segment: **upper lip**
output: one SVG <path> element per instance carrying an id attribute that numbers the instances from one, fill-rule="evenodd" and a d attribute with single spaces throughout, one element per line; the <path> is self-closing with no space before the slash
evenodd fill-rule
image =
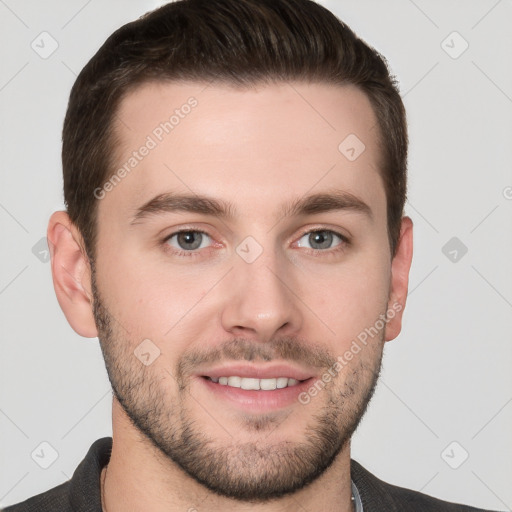
<path id="1" fill-rule="evenodd" d="M 201 376 L 214 378 L 236 376 L 243 378 L 249 378 L 266 379 L 284 377 L 293 378 L 300 381 L 308 379 L 314 376 L 313 372 L 308 370 L 284 363 L 278 364 L 271 364 L 259 365 L 243 363 L 237 364 L 229 364 L 207 369 L 198 373 Z"/>

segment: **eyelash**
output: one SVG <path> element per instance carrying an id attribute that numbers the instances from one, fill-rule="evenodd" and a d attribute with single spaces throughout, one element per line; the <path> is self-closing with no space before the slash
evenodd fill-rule
<path id="1" fill-rule="evenodd" d="M 188 251 L 176 249 L 171 247 L 167 242 L 173 237 L 182 233 L 200 233 L 209 237 L 212 238 L 207 232 L 199 229 L 182 229 L 172 233 L 164 238 L 162 242 L 166 251 L 170 252 L 174 255 L 187 257 L 191 257 L 200 256 L 200 251 L 198 250 Z"/>
<path id="2" fill-rule="evenodd" d="M 303 237 L 308 234 L 322 232 L 332 233 L 339 238 L 341 242 L 333 248 L 321 250 L 322 249 L 302 248 L 307 250 L 309 254 L 315 257 L 320 257 L 324 256 L 333 255 L 343 251 L 350 245 L 350 241 L 347 236 L 344 235 L 333 229 L 327 229 L 321 228 L 319 229 L 315 229 L 307 230 L 302 233 L 298 239 L 300 240 Z"/>
<path id="3" fill-rule="evenodd" d="M 307 234 L 322 232 L 328 232 L 333 234 L 340 238 L 341 243 L 331 249 L 327 249 L 323 250 L 319 249 L 304 248 L 312 255 L 316 257 L 323 255 L 332 254 L 345 250 L 347 246 L 352 242 L 344 235 L 332 229 L 313 229 L 302 232 L 298 239 L 299 240 Z M 212 239 L 213 239 L 207 232 L 199 229 L 181 229 L 166 236 L 161 242 L 166 251 L 170 252 L 174 255 L 178 256 L 191 257 L 200 256 L 201 250 L 192 250 L 188 251 L 171 248 L 167 242 L 173 237 L 182 233 L 199 233 L 207 236 Z M 205 248 L 210 249 L 211 247 Z"/>

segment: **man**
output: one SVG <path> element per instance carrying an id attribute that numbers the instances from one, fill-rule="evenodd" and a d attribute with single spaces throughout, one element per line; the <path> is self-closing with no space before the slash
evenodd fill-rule
<path id="1" fill-rule="evenodd" d="M 384 343 L 400 334 L 412 254 L 412 221 L 402 215 L 406 191 L 407 132 L 403 104 L 382 58 L 328 11 L 309 0 L 183 0 L 165 6 L 116 31 L 83 69 L 72 90 L 63 132 L 64 191 L 67 211 L 53 214 L 47 229 L 57 298 L 71 326 L 82 336 L 99 338 L 113 392 L 113 437 L 96 441 L 70 481 L 6 511 L 284 511 L 476 511 L 468 506 L 452 504 L 380 481 L 350 457 L 350 440 L 372 396 L 379 374 Z"/>

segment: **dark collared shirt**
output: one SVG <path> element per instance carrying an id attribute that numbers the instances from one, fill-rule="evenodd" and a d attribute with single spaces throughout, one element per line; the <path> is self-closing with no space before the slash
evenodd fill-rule
<path id="1" fill-rule="evenodd" d="M 98 440 L 93 443 L 83 461 L 79 464 L 70 480 L 45 492 L 28 499 L 21 503 L 4 508 L 4 512 L 102 512 L 100 492 L 100 476 L 102 468 L 109 462 L 112 446 L 112 437 L 106 437 Z M 463 505 L 445 502 L 418 492 L 391 485 L 380 480 L 364 468 L 356 460 L 351 460 L 351 477 L 360 495 L 364 512 L 491 512 Z"/>

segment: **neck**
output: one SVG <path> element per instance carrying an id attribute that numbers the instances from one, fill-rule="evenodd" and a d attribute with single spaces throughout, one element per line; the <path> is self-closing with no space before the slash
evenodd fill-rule
<path id="1" fill-rule="evenodd" d="M 164 455 L 133 426 L 116 400 L 114 398 L 113 411 L 113 440 L 112 453 L 108 466 L 104 467 L 101 475 L 103 512 L 136 512 L 140 511 L 159 512 L 189 511 L 198 512 L 206 511 L 217 512 L 236 509 L 241 512 L 281 512 L 296 511 L 299 502 L 303 510 L 321 510 L 327 512 L 353 512 L 354 506 L 351 498 L 350 459 L 350 443 L 347 444 L 327 471 L 311 484 L 293 494 L 265 503 L 240 502 L 214 494 L 185 473 Z"/>

